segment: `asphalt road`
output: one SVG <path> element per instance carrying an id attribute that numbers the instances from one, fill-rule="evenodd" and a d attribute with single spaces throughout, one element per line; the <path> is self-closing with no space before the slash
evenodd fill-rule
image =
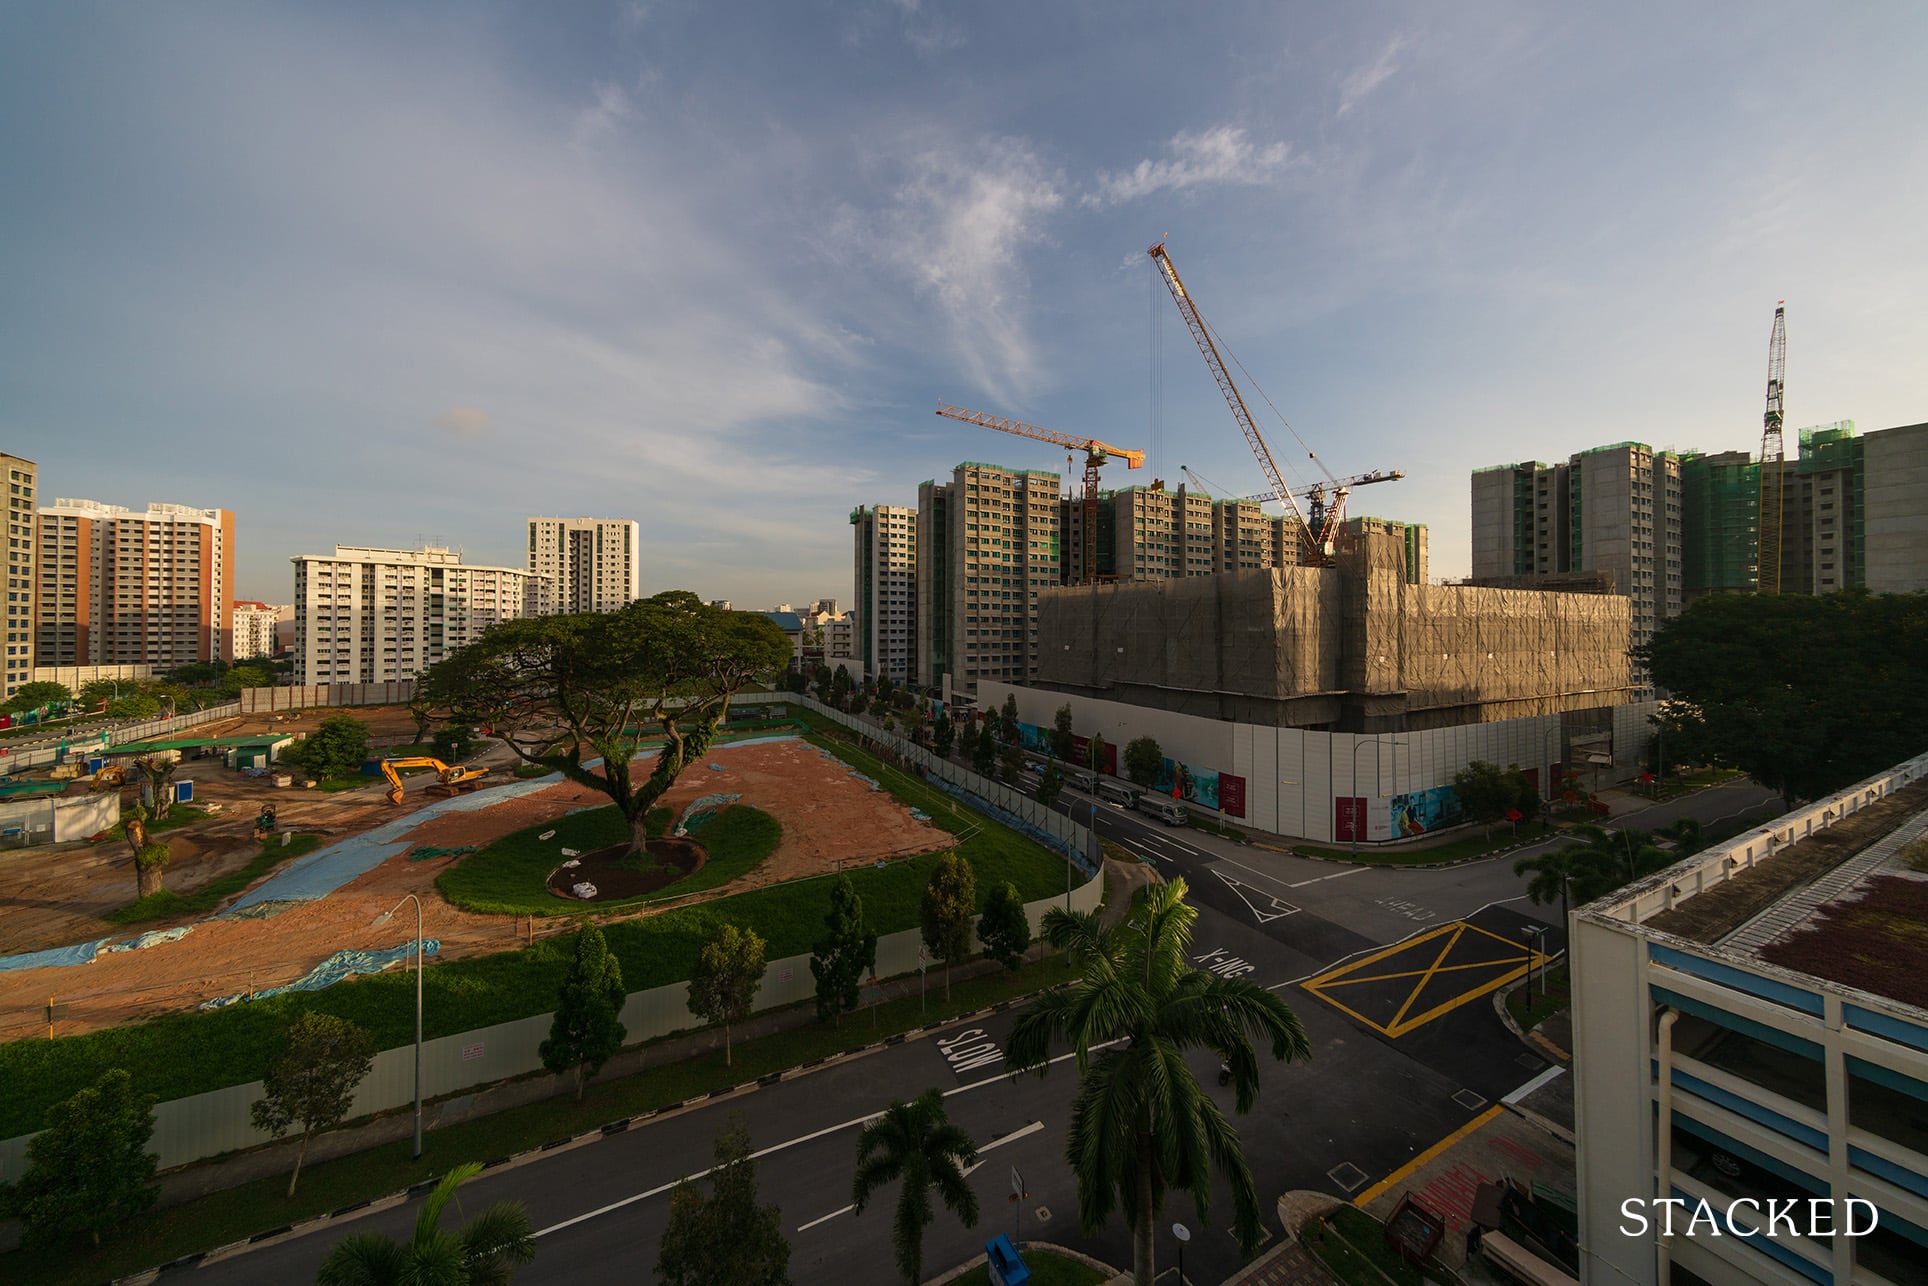
<path id="1" fill-rule="evenodd" d="M 1237 845 L 1100 804 L 1093 809 L 1100 833 L 1189 883 L 1200 911 L 1192 952 L 1198 966 L 1253 980 L 1284 995 L 1305 1024 L 1314 1055 L 1306 1064 L 1265 1066 L 1258 1107 L 1236 1122 L 1264 1205 L 1294 1187 L 1352 1194 L 1375 1182 L 1543 1070 L 1545 1062 L 1510 1034 L 1492 1010 L 1491 991 L 1524 972 L 1529 951 L 1521 929 L 1543 929 L 1547 952 L 1562 947 L 1557 909 L 1527 902 L 1509 856 L 1440 870 L 1367 868 L 1295 858 Z M 1088 1237 L 1077 1227 L 1075 1182 L 1063 1158 L 1076 1066 L 1060 1061 L 1046 1076 L 1011 1079 L 1001 1053 L 1015 1014 L 962 1024 L 795 1079 L 477 1179 L 464 1188 L 461 1204 L 472 1211 L 498 1198 L 524 1201 L 541 1231 L 538 1258 L 517 1280 L 532 1283 L 637 1278 L 651 1273 L 674 1181 L 710 1164 L 713 1140 L 739 1112 L 758 1151 L 761 1199 L 781 1205 L 796 1281 L 896 1282 L 891 1245 L 892 1188 L 860 1217 L 847 1210 L 858 1132 L 866 1116 L 934 1085 L 947 1092 L 947 1111 L 984 1149 L 972 1180 L 983 1214 L 971 1230 L 940 1209 L 925 1239 L 925 1276 L 968 1258 L 1000 1230 L 1071 1244 L 1122 1268 L 1131 1256 L 1122 1217 Z M 194 1271 L 192 1282 L 310 1281 L 321 1258 L 345 1232 L 372 1229 L 405 1238 L 418 1205 L 414 1202 Z M 1207 1228 L 1183 1196 L 1170 1201 L 1160 1220 L 1160 1262 L 1172 1260 L 1171 1222 L 1192 1227 L 1185 1268 L 1193 1280 L 1220 1281 L 1243 1260 L 1229 1234 L 1230 1198 L 1218 1184 Z M 1712 820 L 1772 798 L 1738 782 L 1667 804 L 1632 823 L 1652 827 L 1681 814 Z M 1212 1056 L 1194 1058 L 1194 1071 L 1230 1112 L 1230 1091 L 1216 1088 Z M 1013 1168 L 1029 1195 L 1012 1203 Z M 1091 801 L 1073 796 L 1066 805 L 1083 814 Z"/>

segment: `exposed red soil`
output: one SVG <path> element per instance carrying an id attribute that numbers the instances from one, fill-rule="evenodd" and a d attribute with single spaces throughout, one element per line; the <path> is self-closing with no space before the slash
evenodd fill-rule
<path id="1" fill-rule="evenodd" d="M 572 928 L 565 917 L 551 922 L 463 913 L 444 902 L 433 880 L 456 857 L 410 862 L 410 848 L 477 846 L 531 825 L 608 802 L 597 790 L 567 782 L 478 809 L 424 819 L 395 857 L 324 899 L 270 917 L 197 923 L 184 939 L 144 950 L 101 954 L 87 966 L 0 973 L 0 1040 L 45 1033 L 49 1001 L 60 1007 L 59 1033 L 90 1030 L 195 1005 L 206 999 L 289 982 L 340 949 L 398 946 L 412 932 L 399 915 L 377 929 L 371 923 L 413 892 L 425 903 L 425 932 L 448 958 L 503 951 L 535 936 Z M 678 811 L 701 795 L 729 793 L 773 816 L 783 828 L 777 850 L 741 879 L 699 896 L 709 898 L 834 870 L 841 863 L 878 860 L 940 849 L 951 843 L 947 833 L 914 818 L 886 792 L 874 791 L 807 742 L 795 740 L 715 749 L 706 762 L 690 768 L 662 802 Z M 189 761 L 182 772 L 197 779 L 197 797 L 223 801 L 224 815 L 166 835 L 176 855 L 167 872 L 167 886 L 180 892 L 246 864 L 259 849 L 249 834 L 261 801 L 276 802 L 283 830 L 318 830 L 331 839 L 365 830 L 433 802 L 423 778 L 412 778 L 402 806 L 388 805 L 379 778 L 362 790 L 338 794 L 274 788 L 223 769 L 216 760 Z M 133 899 L 135 881 L 124 843 L 0 852 L 0 950 L 11 953 L 168 927 L 166 921 L 119 929 L 94 917 Z M 405 713 L 389 722 L 389 745 L 414 736 Z M 486 780 L 491 787 L 512 779 L 500 773 Z"/>

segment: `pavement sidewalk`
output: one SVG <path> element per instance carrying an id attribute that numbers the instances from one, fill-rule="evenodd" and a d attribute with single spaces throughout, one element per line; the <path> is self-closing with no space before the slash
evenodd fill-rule
<path id="1" fill-rule="evenodd" d="M 160 1175 L 157 1208 L 164 1208 L 292 1170 L 300 1142 L 296 1137 L 226 1157 L 188 1166 Z M 573 1073 L 534 1075 L 486 1086 L 422 1105 L 425 1131 L 574 1092 Z M 722 1031 L 704 1026 L 621 1052 L 610 1060 L 595 1080 L 604 1081 L 710 1054 L 723 1048 Z M 402 1108 L 367 1122 L 317 1136 L 309 1142 L 305 1166 L 413 1137 L 413 1113 Z M 814 1006 L 807 1003 L 758 1014 L 731 1026 L 733 1043 L 816 1025 Z M 917 995 L 920 980 L 913 975 L 879 984 L 883 1001 Z M 979 960 L 953 966 L 954 982 L 1001 970 L 997 962 Z M 870 1031 L 861 1010 L 844 1018 L 857 1040 Z"/>

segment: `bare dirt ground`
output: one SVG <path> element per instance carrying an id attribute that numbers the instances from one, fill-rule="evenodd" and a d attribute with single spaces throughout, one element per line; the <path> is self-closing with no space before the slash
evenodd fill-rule
<path id="1" fill-rule="evenodd" d="M 97 1029 L 292 980 L 342 948 L 389 948 L 406 942 L 412 929 L 397 917 L 377 929 L 371 923 L 412 891 L 425 905 L 425 932 L 448 958 L 502 951 L 571 923 L 466 914 L 447 905 L 433 881 L 454 858 L 410 862 L 404 851 L 330 896 L 269 917 L 197 922 L 183 939 L 137 951 L 103 952 L 90 965 L 0 973 L 0 1039 L 46 1031 L 47 1005 L 56 1005 L 60 1034 Z M 841 863 L 880 860 L 946 847 L 949 837 L 802 740 L 717 748 L 706 762 L 690 769 L 662 801 L 678 810 L 702 795 L 730 793 L 774 816 L 784 828 L 778 849 L 752 872 L 708 897 L 831 871 Z M 0 856 L 0 940 L 8 953 L 171 926 L 164 921 L 117 930 L 92 916 L 132 900 L 134 877 L 124 843 L 16 851 Z M 432 801 L 414 781 L 401 810 L 387 804 L 378 785 L 339 795 L 275 788 L 215 767 L 204 792 L 227 805 L 222 817 L 162 836 L 176 847 L 166 883 L 181 892 L 245 863 L 259 850 L 248 835 L 262 799 L 277 803 L 283 830 L 318 830 L 333 838 L 368 829 Z M 601 806 L 606 796 L 566 782 L 477 810 L 426 818 L 408 837 L 411 846 L 446 848 L 480 844 L 579 808 Z M 404 717 L 400 737 L 412 740 L 413 727 Z"/>

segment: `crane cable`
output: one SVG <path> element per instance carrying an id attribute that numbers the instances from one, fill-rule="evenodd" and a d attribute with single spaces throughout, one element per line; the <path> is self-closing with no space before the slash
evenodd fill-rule
<path id="1" fill-rule="evenodd" d="M 1221 351 L 1232 360 L 1246 380 L 1249 387 L 1257 391 L 1280 424 L 1284 426 L 1306 453 L 1307 457 L 1315 462 L 1328 481 L 1336 484 L 1337 479 L 1282 414 L 1263 389 L 1250 374 L 1216 329 L 1197 308 L 1194 300 L 1193 308 Z"/>

